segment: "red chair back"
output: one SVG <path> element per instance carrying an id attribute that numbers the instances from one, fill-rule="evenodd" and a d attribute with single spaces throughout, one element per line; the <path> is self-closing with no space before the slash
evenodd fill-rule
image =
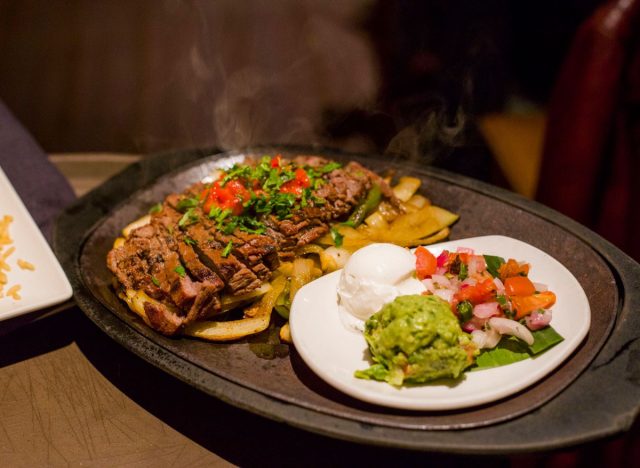
<path id="1" fill-rule="evenodd" d="M 560 73 L 550 102 L 537 199 L 596 231 L 636 259 L 640 261 L 640 0 L 617 0 L 608 2 L 597 10 L 580 28 Z"/>

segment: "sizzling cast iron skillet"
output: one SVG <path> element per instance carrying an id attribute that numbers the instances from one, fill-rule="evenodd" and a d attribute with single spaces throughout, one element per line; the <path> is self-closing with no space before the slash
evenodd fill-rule
<path id="1" fill-rule="evenodd" d="M 640 279 L 640 266 L 619 250 L 584 227 L 547 208 L 506 191 L 449 173 L 374 156 L 352 155 L 326 150 L 285 147 L 260 147 L 239 152 L 191 151 L 153 156 L 136 163 L 75 203 L 60 216 L 55 231 L 55 249 L 73 286 L 76 301 L 89 318 L 120 344 L 167 372 L 212 395 L 238 407 L 315 432 L 354 441 L 416 449 L 466 453 L 501 453 L 552 449 L 589 441 L 630 428 L 640 403 L 640 372 L 638 360 L 640 328 L 638 290 Z M 337 392 L 314 375 L 291 347 L 289 356 L 266 360 L 255 356 L 246 340 L 229 344 L 204 342 L 187 338 L 165 338 L 145 326 L 114 294 L 111 275 L 105 264 L 106 254 L 123 226 L 147 212 L 150 206 L 208 174 L 215 165 L 249 155 L 278 154 L 317 154 L 343 161 L 354 159 L 379 172 L 390 170 L 423 178 L 423 192 L 435 203 L 461 215 L 451 232 L 451 239 L 496 234 L 517 238 L 543 250 L 564 264 L 580 282 L 590 302 L 592 317 L 589 335 L 575 353 L 550 375 L 520 393 L 491 404 L 458 411 L 434 412 L 401 411 L 369 405 Z"/>

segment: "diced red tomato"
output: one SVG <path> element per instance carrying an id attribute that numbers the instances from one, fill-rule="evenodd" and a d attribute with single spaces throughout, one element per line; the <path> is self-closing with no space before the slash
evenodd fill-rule
<path id="1" fill-rule="evenodd" d="M 225 186 L 231 191 L 234 196 L 244 202 L 250 199 L 250 194 L 244 184 L 238 180 L 230 180 Z"/>
<path id="2" fill-rule="evenodd" d="M 271 159 L 271 167 L 273 168 L 277 168 L 281 167 L 281 163 L 282 157 L 280 154 L 278 154 Z"/>
<path id="3" fill-rule="evenodd" d="M 416 262 L 416 274 L 418 279 L 422 280 L 432 275 L 436 272 L 437 264 L 437 259 L 429 250 L 422 246 L 420 246 L 415 250 Z"/>
<path id="4" fill-rule="evenodd" d="M 238 180 L 231 180 L 223 187 L 220 182 L 216 182 L 209 188 L 203 208 L 203 212 L 208 213 L 214 205 L 222 209 L 228 209 L 232 211 L 233 215 L 239 216 L 243 210 L 243 203 L 250 198 L 250 193 L 242 183 Z"/>
<path id="5" fill-rule="evenodd" d="M 453 296 L 456 304 L 463 301 L 468 300 L 475 305 L 485 302 L 489 302 L 495 297 L 496 285 L 492 279 L 487 279 L 476 284 L 462 288 Z"/>
<path id="6" fill-rule="evenodd" d="M 449 252 L 447 250 L 443 250 L 439 256 L 437 258 L 437 267 L 446 267 L 449 256 Z"/>
<path id="7" fill-rule="evenodd" d="M 534 294 L 536 290 L 534 285 L 528 277 L 522 276 L 515 276 L 506 278 L 504 282 L 505 290 L 508 296 L 528 296 Z"/>
<path id="8" fill-rule="evenodd" d="M 526 296 L 514 296 L 510 298 L 515 313 L 516 319 L 520 319 L 534 311 L 540 309 L 546 309 L 554 305 L 556 300 L 556 297 L 554 293 L 550 291 L 541 292 Z"/>
<path id="9" fill-rule="evenodd" d="M 210 190 L 210 188 L 206 188 L 202 190 L 199 196 L 199 200 L 202 201 L 206 199 Z"/>
<path id="10" fill-rule="evenodd" d="M 294 173 L 294 179 L 291 180 L 283 184 L 280 189 L 280 193 L 289 193 L 293 194 L 297 196 L 301 195 L 304 189 L 310 187 L 311 184 L 310 179 L 305 170 L 301 168 L 297 168 Z"/>
<path id="11" fill-rule="evenodd" d="M 307 188 L 311 185 L 309 176 L 308 175 L 304 169 L 300 168 L 298 168 L 295 172 L 295 179 L 302 187 Z"/>
<path id="12" fill-rule="evenodd" d="M 527 263 L 520 263 L 513 259 L 509 259 L 507 262 L 501 265 L 498 271 L 500 279 L 503 281 L 507 278 L 517 276 L 527 276 L 529 272 L 530 265 Z"/>
<path id="13" fill-rule="evenodd" d="M 462 263 L 468 264 L 470 254 L 465 252 L 460 252 L 451 255 L 454 255 L 458 257 Z"/>

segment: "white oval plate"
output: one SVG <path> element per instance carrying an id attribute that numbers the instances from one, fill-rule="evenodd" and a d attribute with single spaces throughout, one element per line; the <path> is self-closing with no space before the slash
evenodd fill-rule
<path id="1" fill-rule="evenodd" d="M 9 247 L 15 247 L 15 251 L 6 260 L 12 270 L 6 273 L 8 277 L 8 283 L 4 288 L 4 297 L 0 298 L 0 320 L 4 320 L 51 306 L 63 302 L 72 296 L 72 288 L 58 261 L 38 227 L 4 173 L 0 168 L 0 220 L 5 215 L 11 215 L 13 220 L 9 228 L 10 236 L 14 243 L 10 246 L 4 246 L 3 252 L 7 252 Z M 18 283 L 21 287 L 19 294 L 22 298 L 18 300 L 6 296 L 7 289 Z M 19 258 L 29 262 L 35 266 L 35 271 L 25 270 L 18 267 L 16 262 Z"/>
<path id="2" fill-rule="evenodd" d="M 486 236 L 446 242 L 427 247 L 437 256 L 443 249 L 454 250 L 458 247 L 471 247 L 479 254 L 495 255 L 529 262 L 531 266 L 530 277 L 533 281 L 546 284 L 558 297 L 553 309 L 552 327 L 564 337 L 564 341 L 534 359 L 528 359 L 506 366 L 467 373 L 459 380 L 396 388 L 384 382 L 357 379 L 353 375 L 357 369 L 366 369 L 370 365 L 368 349 L 363 334 L 345 328 L 339 316 L 336 288 L 341 271 L 334 272 L 310 283 L 298 291 L 291 308 L 290 325 L 294 345 L 306 364 L 325 381 L 342 392 L 367 402 L 390 407 L 415 410 L 447 410 L 464 408 L 494 401 L 515 393 L 533 384 L 553 370 L 572 354 L 587 334 L 590 324 L 590 307 L 584 291 L 576 279 L 562 264 L 546 253 L 524 242 L 504 236 Z"/>

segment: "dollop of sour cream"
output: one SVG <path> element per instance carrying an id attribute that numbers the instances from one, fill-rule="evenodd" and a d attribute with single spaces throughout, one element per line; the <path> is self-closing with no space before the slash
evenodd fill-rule
<path id="1" fill-rule="evenodd" d="M 390 243 L 376 243 L 365 247 L 355 252 L 346 263 L 339 280 L 337 290 L 342 322 L 349 328 L 363 330 L 365 321 L 373 314 L 377 312 L 386 304 L 392 301 L 399 295 L 421 294 L 426 288 L 415 276 L 415 256 L 407 249 Z"/>

